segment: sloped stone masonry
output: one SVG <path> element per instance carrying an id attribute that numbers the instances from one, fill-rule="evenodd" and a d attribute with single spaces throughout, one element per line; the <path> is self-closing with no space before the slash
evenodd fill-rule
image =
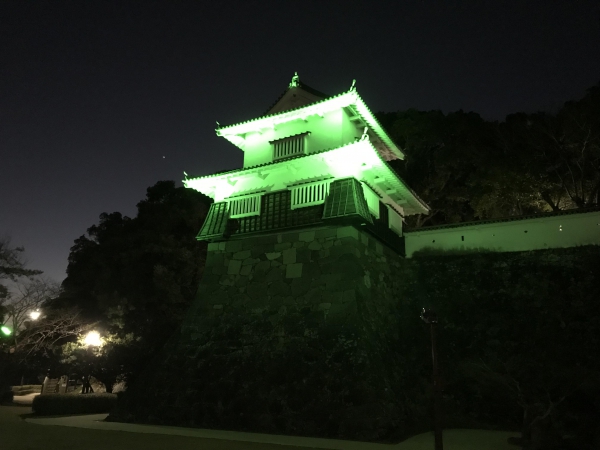
<path id="1" fill-rule="evenodd" d="M 405 260 L 365 232 L 351 226 L 275 234 L 209 244 L 206 266 L 197 297 L 181 327 L 151 365 L 121 400 L 111 419 L 138 422 L 366 440 L 381 440 L 394 433 L 406 418 L 406 413 L 398 406 L 394 372 L 399 323 L 397 311 L 400 275 Z"/>

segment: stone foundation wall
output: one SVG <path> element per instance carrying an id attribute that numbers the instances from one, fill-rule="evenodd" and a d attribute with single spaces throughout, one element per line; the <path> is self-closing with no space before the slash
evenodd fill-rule
<path id="1" fill-rule="evenodd" d="M 401 273 L 405 260 L 365 232 L 349 226 L 275 234 L 209 244 L 206 266 L 197 297 L 181 327 L 147 371 L 121 399 L 118 410 L 111 415 L 111 419 L 139 422 L 367 440 L 382 440 L 399 433 L 410 415 L 400 404 L 397 360 L 402 314 L 398 312 Z"/>

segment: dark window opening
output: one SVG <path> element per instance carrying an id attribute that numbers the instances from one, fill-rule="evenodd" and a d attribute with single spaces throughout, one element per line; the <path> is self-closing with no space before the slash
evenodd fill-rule
<path id="1" fill-rule="evenodd" d="M 379 204 L 379 210 L 380 216 L 379 220 L 386 226 L 388 226 L 389 222 L 389 214 L 387 206 L 384 203 L 380 201 Z"/>

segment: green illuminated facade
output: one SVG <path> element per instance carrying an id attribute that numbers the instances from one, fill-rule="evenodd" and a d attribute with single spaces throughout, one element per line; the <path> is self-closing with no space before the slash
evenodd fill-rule
<path id="1" fill-rule="evenodd" d="M 353 85 L 348 91 L 329 97 L 301 83 L 296 74 L 284 93 L 264 116 L 233 125 L 218 128 L 216 132 L 244 152 L 244 168 L 229 172 L 184 180 L 185 186 L 197 190 L 214 199 L 214 203 L 198 236 L 199 240 L 217 241 L 249 234 L 271 232 L 308 226 L 347 223 L 354 223 L 389 241 L 398 240 L 402 235 L 403 217 L 413 214 L 428 213 L 428 208 L 389 166 L 386 161 L 405 158 L 403 154 L 382 128 Z"/>

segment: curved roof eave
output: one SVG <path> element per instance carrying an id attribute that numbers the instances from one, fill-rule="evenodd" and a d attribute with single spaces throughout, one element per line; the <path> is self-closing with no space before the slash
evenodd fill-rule
<path id="1" fill-rule="evenodd" d="M 270 127 L 275 125 L 275 122 L 283 123 L 296 118 L 301 117 L 303 112 L 307 115 L 317 114 L 319 109 L 330 103 L 340 108 L 350 106 L 354 106 L 361 117 L 374 134 L 384 143 L 397 158 L 404 159 L 405 155 L 385 131 L 377 119 L 353 86 L 350 90 L 328 98 L 306 105 L 296 108 L 276 113 L 265 115 L 257 118 L 218 128 L 215 130 L 218 136 L 224 137 L 241 149 L 243 145 L 233 136 L 238 136 L 245 133 Z"/>

